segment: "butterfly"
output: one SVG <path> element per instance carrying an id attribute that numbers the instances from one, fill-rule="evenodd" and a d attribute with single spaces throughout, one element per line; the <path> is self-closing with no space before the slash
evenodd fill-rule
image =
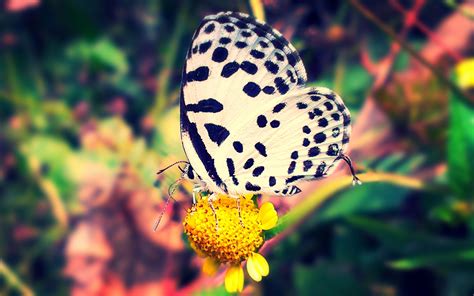
<path id="1" fill-rule="evenodd" d="M 182 76 L 180 103 L 181 141 L 189 163 L 184 170 L 183 177 L 195 182 L 198 191 L 204 190 L 237 198 L 247 194 L 263 194 L 289 196 L 301 192 L 297 182 L 322 178 L 331 174 L 339 161 L 344 160 L 349 164 L 355 182 L 359 182 L 355 175 L 349 158 L 345 155 L 351 132 L 351 119 L 349 111 L 340 97 L 329 88 L 304 86 L 307 80 L 306 71 L 298 52 L 279 32 L 263 22 L 243 13 L 231 12 L 222 12 L 205 17 L 195 32 L 187 54 Z"/>

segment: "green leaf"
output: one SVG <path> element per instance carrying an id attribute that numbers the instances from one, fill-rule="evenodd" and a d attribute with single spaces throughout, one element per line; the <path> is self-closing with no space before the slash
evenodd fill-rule
<path id="1" fill-rule="evenodd" d="M 451 92 L 449 102 L 450 112 L 450 117 L 448 143 L 447 152 L 448 150 L 448 169 L 449 183 L 456 196 L 462 198 L 466 198 L 473 197 L 474 189 L 474 108 L 473 104 L 468 102 L 459 94 Z M 459 78 L 455 77 L 456 81 Z"/>
<path id="2" fill-rule="evenodd" d="M 69 196 L 73 193 L 74 185 L 72 181 L 71 182 L 70 171 L 74 169 L 67 166 L 72 156 L 73 152 L 67 143 L 58 138 L 38 135 L 33 137 L 21 147 L 21 151 L 30 164 L 37 165 L 41 167 L 42 174 L 46 177 L 52 180 L 59 190 L 62 196 Z M 38 168 L 29 168 L 32 169 L 39 169 Z"/>
<path id="3" fill-rule="evenodd" d="M 397 209 L 404 200 L 409 190 L 395 185 L 375 183 L 376 184 L 363 184 L 363 186 L 354 187 L 341 193 L 328 204 L 322 208 L 316 217 L 318 221 L 333 219 L 358 213 L 368 213 L 385 211 Z"/>
<path id="4" fill-rule="evenodd" d="M 352 274 L 348 272 L 346 268 L 334 266 L 334 265 L 327 262 L 322 262 L 314 266 L 299 266 L 294 269 L 294 280 L 296 288 L 295 295 L 316 295 L 321 296 L 332 295 L 368 295 L 370 294 L 366 287 Z"/>
<path id="5" fill-rule="evenodd" d="M 421 233 L 403 225 L 393 225 L 374 219 L 358 216 L 353 216 L 346 218 L 346 221 L 353 226 L 375 237 L 389 246 L 387 247 L 392 247 L 396 249 L 400 249 L 400 244 L 408 244 L 416 242 L 419 243 L 423 243 L 427 245 L 433 245 L 445 241 L 440 238 L 431 236 L 425 233 Z"/>
<path id="6" fill-rule="evenodd" d="M 390 262 L 389 264 L 392 268 L 406 270 L 414 269 L 422 267 L 442 265 L 452 264 L 457 263 L 466 263 L 470 262 L 470 264 L 474 264 L 474 249 L 471 245 L 470 247 L 450 248 L 446 248 L 443 250 L 439 250 L 430 252 L 426 250 L 422 253 L 415 256 L 401 259 Z"/>
<path id="7" fill-rule="evenodd" d="M 93 42 L 83 41 L 82 40 L 75 43 L 68 48 L 67 52 L 70 57 L 79 61 L 89 64 L 94 70 L 111 69 L 116 72 L 122 74 L 128 72 L 128 65 L 126 57 L 122 50 L 119 48 L 108 39 L 101 39 Z"/>

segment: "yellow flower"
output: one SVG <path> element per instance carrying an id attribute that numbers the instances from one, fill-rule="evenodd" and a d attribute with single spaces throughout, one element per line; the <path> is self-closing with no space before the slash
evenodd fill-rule
<path id="1" fill-rule="evenodd" d="M 277 224 L 278 218 L 274 205 L 269 202 L 263 203 L 259 209 L 250 195 L 236 199 L 221 195 L 211 204 L 207 198 L 202 198 L 188 211 L 183 223 L 185 232 L 188 237 L 191 246 L 199 256 L 206 257 L 203 267 L 203 272 L 210 275 L 214 274 L 222 263 L 229 266 L 225 278 L 225 287 L 228 292 L 241 292 L 244 284 L 244 275 L 241 263 L 247 260 L 247 271 L 250 277 L 257 282 L 269 274 L 269 265 L 263 256 L 257 253 L 265 240 L 263 231 L 273 228 Z"/>

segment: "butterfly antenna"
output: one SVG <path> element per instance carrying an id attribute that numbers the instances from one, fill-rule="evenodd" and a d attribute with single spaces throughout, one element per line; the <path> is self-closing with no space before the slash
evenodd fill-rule
<path id="1" fill-rule="evenodd" d="M 346 155 L 344 154 L 342 154 L 338 157 L 345 161 L 349 167 L 353 178 L 352 182 L 353 186 L 357 185 L 361 185 L 362 183 L 361 181 L 356 175 L 354 167 L 353 167 L 351 159 Z"/>
<path id="2" fill-rule="evenodd" d="M 168 206 L 170 199 L 173 199 L 173 201 L 176 201 L 172 196 L 176 190 L 179 184 L 183 179 L 182 177 L 171 184 L 168 189 L 168 197 L 162 210 L 158 218 L 155 222 L 153 228 L 153 230 L 155 233 L 164 215 Z"/>
<path id="3" fill-rule="evenodd" d="M 163 169 L 159 170 L 157 173 L 158 175 L 162 173 L 172 167 L 178 164 L 182 163 L 189 164 L 187 165 L 191 164 L 187 161 L 178 161 L 174 163 L 170 165 L 169 165 Z M 180 169 L 182 172 L 184 171 L 180 168 Z"/>

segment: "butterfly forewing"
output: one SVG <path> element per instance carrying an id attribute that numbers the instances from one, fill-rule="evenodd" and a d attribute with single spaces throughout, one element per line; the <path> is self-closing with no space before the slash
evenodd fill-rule
<path id="1" fill-rule="evenodd" d="M 236 195 L 252 192 L 262 192 L 287 194 L 289 185 L 300 179 L 310 179 L 326 176 L 338 155 L 327 150 L 341 152 L 349 136 L 349 114 L 339 97 L 328 90 L 304 88 L 306 72 L 297 52 L 279 33 L 267 25 L 244 14 L 228 12 L 206 17 L 196 32 L 189 50 L 183 74 L 181 97 L 181 125 L 183 146 L 190 162 L 198 174 L 207 184 L 211 190 Z M 319 147 L 320 153 L 307 155 L 313 146 Z M 326 135 L 324 141 L 314 139 L 318 133 Z M 304 139 L 312 140 L 311 146 L 303 145 Z M 336 128 L 340 129 L 336 137 L 331 134 Z M 320 107 L 320 111 L 312 115 L 311 110 Z M 325 103 L 334 105 L 331 110 L 327 110 Z M 339 120 L 333 119 L 332 114 L 339 114 Z M 305 126 L 311 129 L 310 134 L 306 134 Z M 302 156 L 295 157 L 294 151 Z M 309 167 L 309 160 L 314 164 Z"/>

